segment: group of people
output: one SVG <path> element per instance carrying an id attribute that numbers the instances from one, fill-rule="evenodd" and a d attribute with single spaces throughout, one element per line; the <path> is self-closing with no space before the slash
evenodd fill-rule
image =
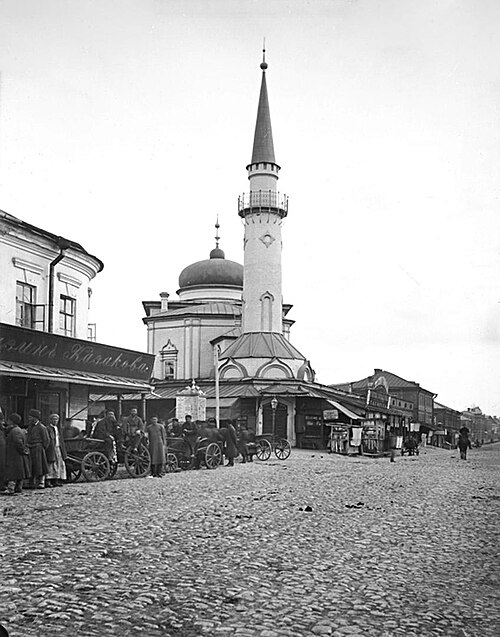
<path id="1" fill-rule="evenodd" d="M 0 411 L 0 494 L 13 495 L 22 493 L 23 488 L 42 489 L 62 486 L 67 481 L 65 438 L 79 437 L 83 436 L 103 440 L 105 452 L 111 462 L 117 462 L 117 444 L 137 449 L 142 441 L 147 445 L 151 459 L 151 477 L 161 477 L 165 471 L 169 442 L 174 438 L 183 438 L 191 448 L 191 454 L 196 455 L 197 446 L 202 438 L 221 445 L 227 466 L 234 466 L 235 459 L 240 455 L 244 464 L 253 459 L 249 451 L 249 444 L 254 441 L 255 435 L 244 426 L 234 426 L 232 422 L 227 422 L 223 428 L 218 428 L 214 418 L 195 422 L 189 414 L 182 423 L 175 417 L 164 423 L 156 416 L 152 416 L 146 424 L 138 414 L 137 409 L 133 408 L 128 415 L 118 421 L 113 410 L 106 411 L 101 418 L 88 423 L 85 432 L 70 424 L 61 429 L 59 414 L 51 414 L 47 424 L 42 423 L 40 410 L 34 409 L 29 411 L 27 423 L 23 423 L 22 417 L 14 412 L 5 419 Z"/>
<path id="2" fill-rule="evenodd" d="M 42 489 L 62 486 L 66 480 L 66 467 L 65 463 L 66 453 L 63 436 L 60 427 L 60 418 L 58 414 L 51 414 L 47 426 L 41 422 L 41 414 L 39 410 L 33 409 L 29 411 L 27 423 L 23 423 L 22 417 L 16 413 L 11 414 L 5 419 L 0 413 L 0 493 L 11 496 L 22 493 L 24 487 L 34 489 Z"/>
<path id="3" fill-rule="evenodd" d="M 134 448 L 138 447 L 142 439 L 145 439 L 151 458 L 151 476 L 160 477 L 164 474 L 167 460 L 169 442 L 174 438 L 183 438 L 189 445 L 192 455 L 196 455 L 196 447 L 201 438 L 221 444 L 224 455 L 227 461 L 226 466 L 234 466 L 235 459 L 241 454 L 243 464 L 251 460 L 251 456 L 248 452 L 248 445 L 254 438 L 253 434 L 244 426 L 235 427 L 230 421 L 222 428 L 218 428 L 214 418 L 210 418 L 206 421 L 194 421 L 191 415 L 186 415 L 183 423 L 176 418 L 171 418 L 166 424 L 156 416 L 151 416 L 146 424 L 138 414 L 137 409 L 133 408 L 128 416 L 123 417 L 119 423 L 113 410 L 108 410 L 100 420 L 96 420 L 88 425 L 86 435 L 90 437 L 105 440 L 105 450 L 110 460 L 116 460 L 116 444 Z"/>

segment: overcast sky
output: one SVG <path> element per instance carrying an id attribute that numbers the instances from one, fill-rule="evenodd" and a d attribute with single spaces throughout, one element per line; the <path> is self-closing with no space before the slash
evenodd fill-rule
<path id="1" fill-rule="evenodd" d="M 219 214 L 221 243 L 227 258 L 243 263 L 243 227 L 237 213 L 237 195 L 249 189 L 245 168 L 250 159 L 260 83 L 261 40 L 266 37 L 269 94 L 276 158 L 281 167 L 279 189 L 291 198 L 283 232 L 284 301 L 293 304 L 291 341 L 311 362 L 320 383 L 355 381 L 383 367 L 438 394 L 437 400 L 459 410 L 477 404 L 487 413 L 500 414 L 500 184 L 500 2 L 496 0 L 361 0 L 299 1 L 261 0 L 0 0 L 0 208 L 26 221 L 76 241 L 105 262 L 105 269 L 93 282 L 92 314 L 99 341 L 145 351 L 142 300 L 158 299 L 159 291 L 177 292 L 179 272 L 190 263 L 206 258 L 214 244 L 214 222 Z"/>

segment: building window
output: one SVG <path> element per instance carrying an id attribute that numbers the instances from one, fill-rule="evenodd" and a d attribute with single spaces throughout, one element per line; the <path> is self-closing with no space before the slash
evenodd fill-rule
<path id="1" fill-rule="evenodd" d="M 32 329 L 35 327 L 36 317 L 36 287 L 19 281 L 16 284 L 16 325 L 23 327 Z"/>
<path id="2" fill-rule="evenodd" d="M 60 319 L 59 323 L 60 333 L 66 336 L 73 337 L 75 334 L 75 319 L 76 299 L 67 296 L 61 295 L 60 298 Z"/>
<path id="3" fill-rule="evenodd" d="M 96 342 L 96 324 L 94 323 L 89 323 L 87 328 L 88 330 L 87 338 L 89 341 Z"/>
<path id="4" fill-rule="evenodd" d="M 167 380 L 171 380 L 175 379 L 176 375 L 176 361 L 174 360 L 166 360 L 164 363 L 164 379 Z"/>

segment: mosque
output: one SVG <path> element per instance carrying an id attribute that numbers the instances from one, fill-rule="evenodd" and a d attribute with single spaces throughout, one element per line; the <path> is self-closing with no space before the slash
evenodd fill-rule
<path id="1" fill-rule="evenodd" d="M 323 419 L 325 410 L 335 411 L 350 422 L 361 418 L 355 396 L 339 403 L 344 393 L 315 382 L 315 373 L 308 359 L 289 340 L 294 321 L 288 316 L 292 306 L 282 301 L 282 226 L 288 214 L 288 198 L 278 191 L 279 167 L 275 158 L 266 76 L 265 50 L 261 67 L 262 75 L 251 161 L 246 167 L 249 181 L 249 192 L 238 199 L 238 213 L 244 223 L 244 265 L 228 260 L 220 247 L 219 222 L 216 223 L 216 243 L 208 258 L 189 265 L 180 272 L 177 299 L 171 301 L 167 292 L 161 292 L 159 301 L 143 301 L 146 316 L 142 319 L 147 328 L 147 352 L 156 355 L 153 376 L 154 393 L 147 397 L 148 413 L 153 411 L 165 420 L 175 415 L 176 395 L 193 382 L 207 397 L 207 417 L 218 415 L 221 423 L 228 419 L 236 420 L 255 430 L 257 434 L 274 432 L 296 443 L 297 437 L 307 433 L 318 438 L 318 445 L 322 446 L 324 434 Z"/>

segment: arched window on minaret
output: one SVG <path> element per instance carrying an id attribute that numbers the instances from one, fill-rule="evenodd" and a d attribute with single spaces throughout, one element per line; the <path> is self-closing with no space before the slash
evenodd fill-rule
<path id="1" fill-rule="evenodd" d="M 267 290 L 260 298 L 261 306 L 261 331 L 266 332 L 272 332 L 273 304 L 274 300 L 274 296 Z"/>

